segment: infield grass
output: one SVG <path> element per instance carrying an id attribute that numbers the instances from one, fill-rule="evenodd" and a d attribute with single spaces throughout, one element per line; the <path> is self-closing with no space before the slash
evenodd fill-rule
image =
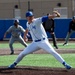
<path id="1" fill-rule="evenodd" d="M 70 48 L 75 49 L 75 43 L 71 42 L 69 42 L 67 46 L 63 46 L 63 42 L 59 42 L 61 43 L 57 43 L 57 44 L 59 48 L 68 49 Z M 9 46 L 8 42 L 6 43 L 0 43 L 0 48 L 9 48 Z M 18 43 L 14 43 L 13 46 L 15 48 L 23 48 L 25 47 L 21 44 L 17 42 Z M 52 41 L 51 44 L 53 47 Z M 28 44 L 30 44 L 29 42 Z"/>
<path id="2" fill-rule="evenodd" d="M 30 54 L 25 57 L 23 59 L 18 65 L 21 66 L 37 66 L 50 67 L 63 67 L 63 65 L 58 62 L 52 55 L 48 54 Z M 9 55 L 5 56 L 0 56 L 0 66 L 7 66 L 14 62 L 14 61 L 17 57 L 17 55 Z M 65 60 L 68 64 L 70 64 L 74 69 L 75 67 L 75 54 L 61 54 L 61 55 Z"/>

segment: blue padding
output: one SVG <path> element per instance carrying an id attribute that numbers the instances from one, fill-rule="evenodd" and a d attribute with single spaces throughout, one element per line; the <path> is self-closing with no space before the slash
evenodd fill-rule
<path id="1" fill-rule="evenodd" d="M 0 40 L 3 40 L 5 29 L 6 27 L 4 23 L 5 23 L 4 20 L 0 20 Z"/>
<path id="2" fill-rule="evenodd" d="M 71 20 L 72 19 L 55 19 L 55 33 L 57 38 L 65 38 L 67 34 L 69 26 L 69 24 Z M 75 37 L 75 36 L 74 35 L 74 37 Z"/>
<path id="3" fill-rule="evenodd" d="M 9 27 L 12 26 L 14 21 L 12 20 L 7 20 L 3 21 L 5 22 L 5 27 L 6 25 L 5 32 L 6 32 Z M 11 34 L 12 33 L 8 34 L 7 34 L 6 38 L 10 38 Z"/>
<path id="4" fill-rule="evenodd" d="M 72 19 L 54 19 L 55 23 L 55 34 L 57 38 L 65 38 L 67 34 L 69 26 L 69 24 L 71 20 Z M 13 20 L 0 20 L 0 40 L 4 40 L 3 39 L 4 34 L 8 28 L 12 25 L 13 25 Z M 26 24 L 27 20 L 23 19 L 22 20 L 21 18 L 20 23 L 26 30 Z M 75 38 L 75 33 L 71 35 L 71 38 Z M 47 32 L 48 38 L 51 38 L 50 34 Z M 10 38 L 10 33 L 8 36 L 7 34 L 7 38 Z M 28 38 L 31 39 L 31 36 Z M 43 21 L 44 21 L 44 20 L 43 19 Z"/>
<path id="5" fill-rule="evenodd" d="M 27 28 L 26 25 L 27 20 L 20 20 L 20 24 L 25 30 Z M 22 32 L 22 38 L 24 34 Z"/>
<path id="6" fill-rule="evenodd" d="M 27 20 L 20 20 L 20 26 L 21 24 L 23 28 L 26 29 L 27 27 L 26 26 Z"/>

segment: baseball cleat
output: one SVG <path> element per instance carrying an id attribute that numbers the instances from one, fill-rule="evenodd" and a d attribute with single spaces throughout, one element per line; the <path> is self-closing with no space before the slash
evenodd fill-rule
<path id="1" fill-rule="evenodd" d="M 62 45 L 65 46 L 69 44 L 65 43 Z"/>
<path id="2" fill-rule="evenodd" d="M 7 68 L 11 69 L 15 68 L 15 64 L 12 64 Z"/>
<path id="3" fill-rule="evenodd" d="M 68 64 L 64 62 L 63 63 L 63 64 L 67 70 L 71 69 L 71 66 Z"/>
<path id="4" fill-rule="evenodd" d="M 67 70 L 71 69 L 71 66 L 67 64 L 66 63 L 65 67 Z"/>
<path id="5" fill-rule="evenodd" d="M 14 54 L 14 52 L 11 52 L 10 55 Z"/>
<path id="6" fill-rule="evenodd" d="M 57 48 L 55 49 L 58 49 L 58 46 L 57 45 L 53 47 Z"/>

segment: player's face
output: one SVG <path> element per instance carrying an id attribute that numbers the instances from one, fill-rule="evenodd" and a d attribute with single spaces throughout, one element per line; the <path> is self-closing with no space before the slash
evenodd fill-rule
<path id="1" fill-rule="evenodd" d="M 27 17 L 28 22 L 32 23 L 31 22 L 33 21 L 34 17 L 34 16 L 31 16 Z"/>
<path id="2" fill-rule="evenodd" d="M 18 24 L 16 21 L 14 24 L 17 28 Z"/>
<path id="3" fill-rule="evenodd" d="M 15 25 L 18 25 L 17 21 L 16 23 L 15 21 Z"/>

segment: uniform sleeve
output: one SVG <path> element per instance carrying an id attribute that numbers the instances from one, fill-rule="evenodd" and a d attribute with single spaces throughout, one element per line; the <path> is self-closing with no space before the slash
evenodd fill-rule
<path id="1" fill-rule="evenodd" d="M 45 22 L 48 18 L 48 16 L 43 16 L 42 18 L 42 22 Z"/>
<path id="2" fill-rule="evenodd" d="M 48 18 L 48 16 L 42 16 L 44 17 L 40 17 L 35 19 L 37 24 L 39 24 L 45 22 Z"/>
<path id="3" fill-rule="evenodd" d="M 10 33 L 12 30 L 12 25 L 6 32 L 6 33 Z"/>
<path id="4" fill-rule="evenodd" d="M 21 26 L 20 25 L 21 31 L 22 32 L 24 33 L 25 31 L 25 29 Z"/>

